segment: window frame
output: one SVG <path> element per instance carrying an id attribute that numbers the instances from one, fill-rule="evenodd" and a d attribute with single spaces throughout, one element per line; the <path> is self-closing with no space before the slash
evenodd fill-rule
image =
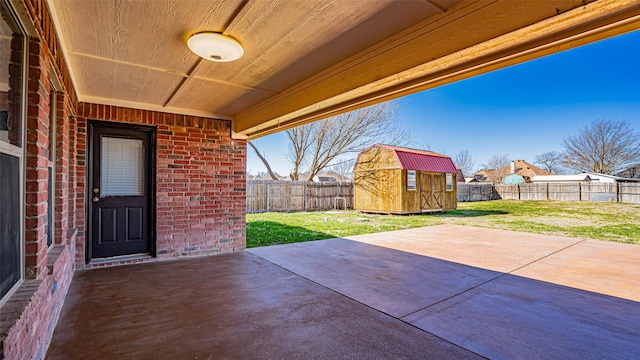
<path id="1" fill-rule="evenodd" d="M 50 249 L 55 243 L 55 219 L 56 199 L 55 195 L 56 187 L 56 144 L 57 130 L 56 132 L 57 121 L 56 117 L 57 113 L 57 90 L 53 81 L 50 81 L 49 108 L 50 106 L 49 117 L 49 127 L 48 168 L 48 206 L 47 241 L 47 245 Z"/>
<path id="2" fill-rule="evenodd" d="M 409 191 L 416 191 L 417 189 L 417 171 L 415 170 L 407 170 L 406 189 Z M 413 178 L 413 179 L 412 183 L 410 177 L 411 179 L 411 174 Z"/>
<path id="3" fill-rule="evenodd" d="M 19 205 L 18 210 L 19 214 L 18 235 L 19 239 L 18 260 L 19 273 L 17 282 L 11 286 L 4 295 L 0 295 L 0 307 L 10 298 L 24 281 L 25 275 L 25 243 L 24 238 L 25 226 L 25 194 L 26 168 L 25 164 L 26 150 L 26 110 L 28 82 L 28 34 L 11 3 L 6 0 L 0 0 L 0 6 L 5 14 L 17 29 L 22 36 L 21 82 L 20 97 L 20 115 L 19 113 L 21 145 L 17 146 L 0 140 L 0 152 L 18 159 L 19 167 Z"/>
<path id="4" fill-rule="evenodd" d="M 453 191 L 453 174 L 449 173 L 446 173 L 445 190 L 448 191 Z"/>

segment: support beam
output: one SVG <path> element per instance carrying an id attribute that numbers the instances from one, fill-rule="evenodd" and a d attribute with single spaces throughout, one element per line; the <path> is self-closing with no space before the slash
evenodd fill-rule
<path id="1" fill-rule="evenodd" d="M 530 3 L 516 2 L 500 2 L 502 18 L 479 20 L 484 16 L 495 12 L 496 2 L 471 2 L 452 9 L 442 16 L 417 25 L 378 45 L 349 58 L 302 83 L 256 106 L 236 115 L 233 127 L 235 133 L 243 133 L 252 139 L 288 128 L 376 103 L 432 88 L 631 31 L 640 29 L 640 2 L 636 0 L 598 1 L 585 4 L 574 2 L 574 8 L 566 9 L 566 1 L 547 1 Z M 523 17 L 531 19 L 530 25 L 517 29 L 508 29 L 504 18 Z"/>

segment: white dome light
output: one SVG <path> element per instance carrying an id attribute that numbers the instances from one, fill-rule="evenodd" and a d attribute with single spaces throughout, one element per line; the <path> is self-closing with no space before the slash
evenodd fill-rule
<path id="1" fill-rule="evenodd" d="M 217 62 L 230 62 L 238 59 L 244 55 L 244 48 L 234 39 L 228 36 L 213 32 L 202 32 L 193 35 L 188 39 L 187 44 L 190 50 L 199 56 L 207 60 Z"/>

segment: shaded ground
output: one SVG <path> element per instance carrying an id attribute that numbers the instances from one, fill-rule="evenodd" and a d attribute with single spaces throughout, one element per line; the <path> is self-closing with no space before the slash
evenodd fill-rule
<path id="1" fill-rule="evenodd" d="M 143 264 L 77 272 L 50 346 L 47 359 L 262 359 L 266 358 L 309 359 L 345 358 L 358 359 L 466 359 L 517 359 L 548 358 L 571 359 L 606 359 L 635 358 L 640 352 L 640 288 L 640 246 L 450 225 L 445 225 L 336 239 L 257 248 L 248 252 L 169 262 Z"/>
<path id="2" fill-rule="evenodd" d="M 397 216 L 365 214 L 349 211 L 247 214 L 247 247 L 273 245 L 380 232 L 443 224 L 457 224 L 508 230 L 628 243 L 640 244 L 640 205 L 619 203 L 571 202 L 499 200 L 458 204 L 458 209 L 440 214 Z"/>

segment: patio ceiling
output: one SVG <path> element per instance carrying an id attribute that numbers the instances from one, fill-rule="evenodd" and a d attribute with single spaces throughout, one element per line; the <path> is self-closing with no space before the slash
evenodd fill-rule
<path id="1" fill-rule="evenodd" d="M 409 94 L 566 49 L 640 28 L 640 2 L 636 0 L 566 0 L 526 1 L 425 0 L 405 1 L 378 0 L 330 1 L 258 0 L 47 0 L 80 101 L 227 119 L 232 120 L 235 136 L 253 138 L 370 104 Z M 190 35 L 203 31 L 222 32 L 237 39 L 245 48 L 245 55 L 235 62 L 219 63 L 202 60 L 188 50 L 186 42 Z"/>

